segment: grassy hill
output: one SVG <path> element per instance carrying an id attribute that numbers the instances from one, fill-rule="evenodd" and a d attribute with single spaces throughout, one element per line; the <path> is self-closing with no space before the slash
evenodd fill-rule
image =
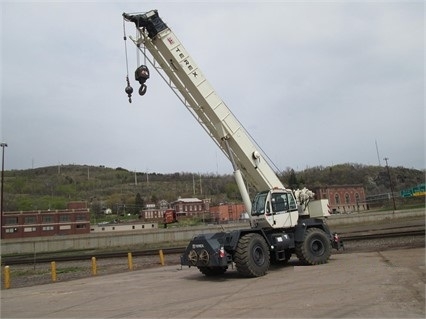
<path id="1" fill-rule="evenodd" d="M 127 211 L 136 211 L 147 203 L 156 203 L 160 200 L 171 202 L 180 197 L 210 198 L 213 205 L 223 202 L 241 202 L 240 195 L 232 175 L 224 175 L 184 173 L 163 174 L 157 173 L 132 172 L 120 167 L 116 168 L 99 167 L 83 165 L 62 165 L 31 169 L 4 171 L 4 190 L 3 211 L 58 209 L 64 209 L 69 201 L 86 201 L 94 213 L 99 213 L 106 208 L 110 208 L 117 212 L 125 206 Z M 319 186 L 334 185 L 360 184 L 364 185 L 367 195 L 386 193 L 390 192 L 390 180 L 386 167 L 361 165 L 357 164 L 341 164 L 328 167 L 317 167 L 309 168 L 299 172 L 289 169 L 278 174 L 284 185 L 294 188 L 305 186 L 311 188 Z M 395 192 L 425 183 L 425 171 L 400 167 L 390 167 L 389 171 L 392 183 Z"/>

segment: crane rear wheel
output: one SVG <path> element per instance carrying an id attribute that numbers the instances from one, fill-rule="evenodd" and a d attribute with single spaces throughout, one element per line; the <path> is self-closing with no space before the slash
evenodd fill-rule
<path id="1" fill-rule="evenodd" d="M 322 229 L 313 227 L 315 228 L 308 228 L 305 232 L 304 238 L 303 242 L 297 243 L 296 246 L 296 254 L 299 259 L 303 264 L 312 265 L 317 265 L 327 263 L 330 257 L 331 253 L 331 245 L 330 240 L 327 235 Z"/>

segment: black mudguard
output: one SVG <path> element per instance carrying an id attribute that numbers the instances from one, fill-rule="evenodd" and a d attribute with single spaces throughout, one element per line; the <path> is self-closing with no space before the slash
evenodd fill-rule
<path id="1" fill-rule="evenodd" d="M 201 234 L 193 238 L 188 245 L 181 257 L 181 265 L 201 267 L 223 267 L 228 265 L 231 261 L 231 255 L 225 251 L 226 242 L 229 242 L 230 233 L 222 232 L 215 233 Z"/>

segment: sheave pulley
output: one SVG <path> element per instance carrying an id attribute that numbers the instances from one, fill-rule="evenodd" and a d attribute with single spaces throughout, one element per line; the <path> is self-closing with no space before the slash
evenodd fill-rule
<path id="1" fill-rule="evenodd" d="M 139 94 L 142 96 L 146 93 L 147 87 L 145 84 L 146 80 L 149 79 L 150 75 L 148 67 L 146 65 L 142 65 L 138 67 L 135 72 L 135 80 L 137 80 L 141 85 L 141 87 L 139 89 Z"/>

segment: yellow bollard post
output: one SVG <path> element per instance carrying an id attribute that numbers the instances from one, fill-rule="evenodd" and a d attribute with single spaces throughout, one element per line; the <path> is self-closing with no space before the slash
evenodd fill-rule
<path id="1" fill-rule="evenodd" d="M 52 261 L 51 264 L 51 274 L 52 282 L 56 282 L 57 278 L 56 266 L 56 262 L 54 261 Z"/>
<path id="2" fill-rule="evenodd" d="M 129 270 L 133 270 L 133 263 L 132 254 L 130 251 L 128 254 L 128 266 Z"/>
<path id="3" fill-rule="evenodd" d="M 92 274 L 93 276 L 97 275 L 97 270 L 96 257 L 92 257 L 91 262 L 92 260 Z"/>
<path id="4" fill-rule="evenodd" d="M 160 262 L 161 265 L 164 266 L 164 258 L 163 251 L 161 250 L 159 250 Z"/>
<path id="5" fill-rule="evenodd" d="M 5 266 L 4 269 L 4 287 L 5 289 L 9 289 L 10 287 L 10 270 L 9 266 Z"/>

